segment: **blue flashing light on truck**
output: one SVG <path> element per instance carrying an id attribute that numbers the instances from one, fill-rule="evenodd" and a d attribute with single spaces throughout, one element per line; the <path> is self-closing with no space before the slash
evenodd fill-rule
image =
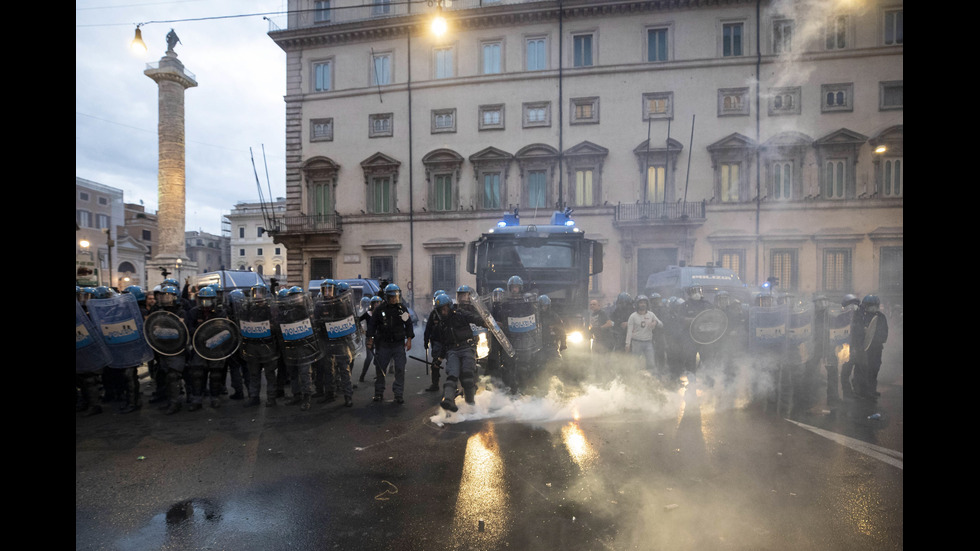
<path id="1" fill-rule="evenodd" d="M 576 226 L 570 215 L 572 210 L 567 208 L 563 211 L 555 211 L 548 225 L 521 225 L 518 210 L 507 214 L 491 229 L 469 245 L 467 260 L 467 271 L 476 276 L 476 292 L 483 297 L 496 288 L 506 288 L 507 280 L 515 274 L 523 279 L 525 290 L 547 295 L 551 299 L 552 309 L 564 320 L 569 346 L 581 341 L 588 345 L 585 316 L 588 307 L 590 278 L 603 270 L 603 245 L 595 240 L 585 238 L 585 232 Z"/>

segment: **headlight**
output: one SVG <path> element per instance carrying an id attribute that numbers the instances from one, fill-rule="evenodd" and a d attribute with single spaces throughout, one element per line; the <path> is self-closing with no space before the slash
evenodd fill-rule
<path id="1" fill-rule="evenodd" d="M 478 359 L 486 358 L 489 353 L 489 346 L 487 338 L 487 335 L 484 331 L 479 334 L 476 350 L 476 355 Z"/>
<path id="2" fill-rule="evenodd" d="M 567 342 L 574 344 L 578 344 L 584 341 L 584 337 L 582 331 L 574 331 L 567 334 L 566 337 Z"/>

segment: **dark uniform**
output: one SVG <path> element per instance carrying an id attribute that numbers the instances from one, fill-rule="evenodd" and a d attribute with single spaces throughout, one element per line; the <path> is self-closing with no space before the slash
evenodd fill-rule
<path id="1" fill-rule="evenodd" d="M 406 351 L 411 347 L 411 340 L 415 335 L 409 311 L 400 301 L 400 290 L 394 283 L 385 287 L 386 300 L 378 306 L 369 321 L 367 333 L 368 347 L 374 346 L 376 373 L 374 401 L 381 401 L 386 387 L 386 369 L 390 361 L 394 360 L 395 378 L 392 387 L 396 403 L 403 403 L 404 384 L 407 359 Z"/>
<path id="2" fill-rule="evenodd" d="M 445 296 L 445 303 L 434 310 L 438 321 L 432 337 L 444 346 L 446 357 L 446 381 L 443 386 L 444 396 L 440 404 L 445 410 L 456 411 L 455 399 L 458 384 L 462 386 L 466 403 L 473 405 L 476 388 L 476 347 L 477 339 L 474 335 L 471 325 L 486 326 L 481 316 L 472 308 L 462 307 L 453 307 L 449 298 Z"/>

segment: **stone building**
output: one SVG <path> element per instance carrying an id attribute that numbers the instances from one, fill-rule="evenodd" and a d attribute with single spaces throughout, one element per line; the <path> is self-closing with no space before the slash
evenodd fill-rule
<path id="1" fill-rule="evenodd" d="M 439 37 L 429 29 L 438 8 L 419 3 L 289 0 L 289 20 L 268 34 L 287 55 L 286 134 L 286 215 L 274 238 L 291 250 L 286 268 L 291 281 L 320 277 L 391 276 L 416 300 L 430 297 L 433 290 L 474 282 L 465 269 L 466 244 L 491 227 L 505 210 L 520 207 L 522 223 L 545 223 L 555 206 L 571 206 L 579 227 L 605 245 L 604 272 L 594 280 L 592 294 L 607 304 L 621 291 L 641 292 L 648 275 L 672 264 L 717 262 L 736 271 L 753 288 L 773 275 L 784 290 L 802 294 L 879 293 L 898 301 L 903 287 L 903 5 L 901 1 L 838 2 L 653 0 L 443 1 L 440 8 L 449 28 Z"/>

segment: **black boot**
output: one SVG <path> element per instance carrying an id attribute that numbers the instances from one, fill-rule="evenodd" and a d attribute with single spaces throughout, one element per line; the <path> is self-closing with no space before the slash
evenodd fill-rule
<path id="1" fill-rule="evenodd" d="M 344 406 L 347 407 L 352 407 L 353 404 L 351 396 L 345 396 L 344 399 Z"/>
<path id="2" fill-rule="evenodd" d="M 456 387 L 455 383 L 446 382 L 443 389 L 444 395 L 439 406 L 446 410 L 453 412 L 459 411 L 455 403 L 456 391 Z"/>

